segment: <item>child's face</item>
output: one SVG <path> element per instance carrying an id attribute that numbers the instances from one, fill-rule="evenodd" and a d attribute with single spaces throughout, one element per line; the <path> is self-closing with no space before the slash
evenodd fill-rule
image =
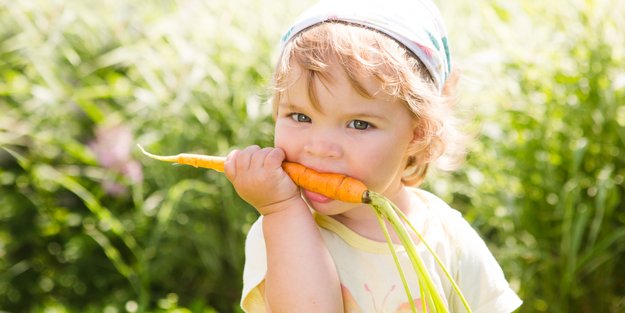
<path id="1" fill-rule="evenodd" d="M 315 109 L 309 98 L 307 81 L 300 67 L 294 65 L 290 80 L 297 80 L 286 92 L 282 102 L 278 105 L 275 129 L 275 146 L 284 149 L 288 161 L 300 163 L 320 172 L 329 172 L 345 174 L 363 181 L 370 190 L 382 193 L 391 198 L 399 193 L 402 186 L 401 177 L 407 158 L 406 151 L 414 137 L 415 122 L 411 114 L 402 102 L 387 95 L 380 91 L 380 84 L 372 78 L 359 78 L 361 83 L 374 98 L 370 99 L 362 96 L 353 88 L 341 67 L 333 65 L 330 71 L 330 80 L 322 82 L 318 79 L 313 79 L 320 110 Z M 354 207 L 347 204 L 329 200 L 320 195 L 305 191 L 304 195 L 312 206 L 321 213 L 331 215 L 343 213 Z"/>

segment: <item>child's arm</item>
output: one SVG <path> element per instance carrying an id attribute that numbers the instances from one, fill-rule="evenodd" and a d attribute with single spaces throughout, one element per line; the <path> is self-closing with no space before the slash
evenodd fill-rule
<path id="1" fill-rule="evenodd" d="M 263 231 L 266 243 L 267 263 L 267 271 L 265 279 L 265 297 L 272 312 L 341 312 L 343 308 L 338 274 L 309 209 L 301 197 L 298 188 L 281 168 L 285 155 L 281 149 L 267 148 L 263 149 L 253 146 L 240 151 L 235 151 L 228 156 L 225 166 L 225 172 L 240 196 L 258 210 L 263 216 Z"/>

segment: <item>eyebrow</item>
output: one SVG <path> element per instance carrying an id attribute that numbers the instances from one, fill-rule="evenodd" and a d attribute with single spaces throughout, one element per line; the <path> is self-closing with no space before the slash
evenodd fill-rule
<path id="1" fill-rule="evenodd" d="M 348 114 L 351 116 L 355 119 L 362 119 L 368 121 L 378 122 L 385 121 L 389 121 L 390 119 L 386 115 L 373 113 L 373 114 L 365 112 L 353 112 Z"/>
<path id="2" fill-rule="evenodd" d="M 300 110 L 301 106 L 294 104 L 291 102 L 290 101 L 288 102 L 285 101 L 278 104 L 278 108 L 287 109 L 291 111 L 296 111 Z"/>
<path id="3" fill-rule="evenodd" d="M 320 109 L 315 107 L 311 105 L 301 105 L 290 101 L 286 101 L 284 102 L 279 104 L 278 106 L 279 110 L 280 108 L 285 109 L 289 111 L 300 112 L 312 109 L 318 112 L 322 112 L 323 113 Z"/>

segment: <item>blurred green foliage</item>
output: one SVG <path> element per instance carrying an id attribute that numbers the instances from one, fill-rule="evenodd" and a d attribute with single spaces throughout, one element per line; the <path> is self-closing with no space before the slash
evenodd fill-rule
<path id="1" fill-rule="evenodd" d="M 196 152 L 223 155 L 233 148 L 251 144 L 272 145 L 272 128 L 267 87 L 280 33 L 306 2 L 255 0 L 219 1 L 56 1 L 0 0 L 0 311 L 15 312 L 237 312 L 245 233 L 257 213 L 237 197 L 225 178 L 212 172 L 163 164 L 143 158 L 134 146 L 139 143 L 156 153 Z M 624 252 L 625 248 L 625 69 L 625 5 L 620 1 L 458 1 L 440 3 L 463 76 L 459 107 L 471 113 L 469 126 L 477 135 L 465 166 L 451 174 L 433 172 L 425 187 L 441 195 L 464 213 L 491 246 L 511 282 L 526 303 L 519 312 L 620 312 L 625 310 Z"/>

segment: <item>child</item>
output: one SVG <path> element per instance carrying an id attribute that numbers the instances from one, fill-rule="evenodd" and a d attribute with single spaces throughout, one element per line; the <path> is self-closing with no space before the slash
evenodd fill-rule
<path id="1" fill-rule="evenodd" d="M 459 285 L 473 312 L 512 312 L 522 303 L 508 285 L 500 267 L 483 242 L 461 215 L 432 194 L 416 188 L 423 180 L 430 164 L 452 154 L 462 138 L 456 129 L 451 108 L 445 101 L 450 84 L 446 82 L 451 70 L 446 34 L 437 8 L 428 0 L 323 0 L 298 19 L 283 39 L 282 51 L 274 77 L 275 148 L 250 147 L 232 152 L 227 159 L 224 171 L 240 196 L 256 208 L 261 215 L 247 236 L 242 307 L 249 312 L 410 312 L 409 302 L 383 234 L 372 209 L 368 205 L 340 202 L 297 187 L 281 168 L 282 161 L 300 163 L 319 172 L 341 173 L 363 181 L 369 189 L 382 194 L 392 201 L 406 214 L 436 252 Z M 419 252 L 450 312 L 464 312 L 463 305 L 429 252 L 415 239 Z M 419 311 L 420 305 L 417 279 L 405 253 L 398 251 Z"/>

